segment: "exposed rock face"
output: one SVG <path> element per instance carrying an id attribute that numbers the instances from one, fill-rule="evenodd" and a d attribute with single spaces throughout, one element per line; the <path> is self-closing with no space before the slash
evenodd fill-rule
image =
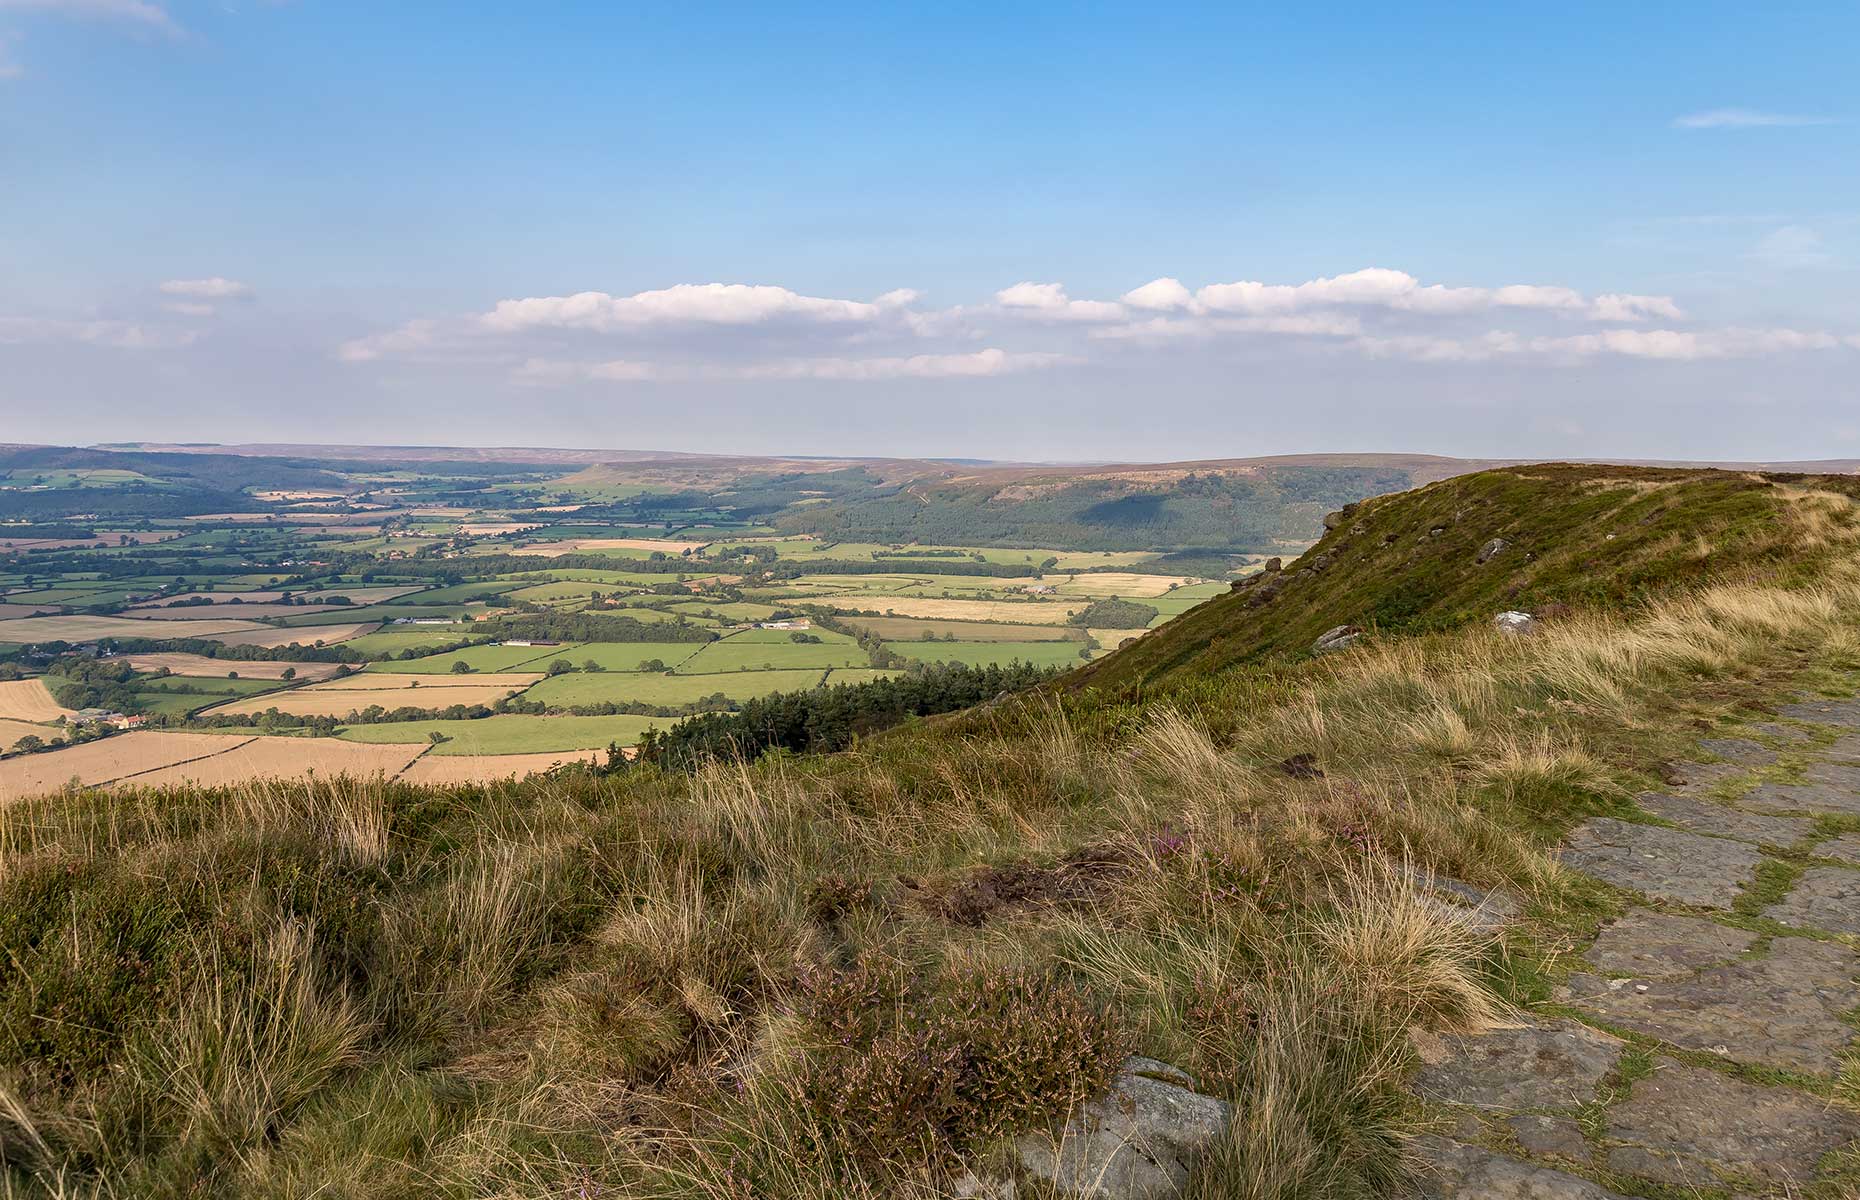
<path id="1" fill-rule="evenodd" d="M 1603 930 L 1584 956 L 1602 971 L 1650 978 L 1689 973 L 1725 963 L 1738 958 L 1756 942 L 1757 935 L 1700 918 L 1663 914 L 1636 908 Z"/>
<path id="2" fill-rule="evenodd" d="M 1638 797 L 1638 805 L 1649 813 L 1693 832 L 1757 843 L 1788 846 L 1811 833 L 1815 827 L 1813 819 L 1756 815 L 1692 797 L 1647 793 Z"/>
<path id="3" fill-rule="evenodd" d="M 1340 625 L 1329 630 L 1319 637 L 1312 646 L 1312 653 L 1323 654 L 1344 650 L 1357 643 L 1361 636 L 1361 629 L 1353 625 Z"/>
<path id="4" fill-rule="evenodd" d="M 1749 738 L 1707 738 L 1700 741 L 1700 747 L 1710 753 L 1729 760 L 1757 765 L 1765 765 L 1776 762 L 1776 752 Z"/>
<path id="5" fill-rule="evenodd" d="M 1482 546 L 1476 557 L 1476 562 L 1481 565 L 1485 564 L 1504 552 L 1510 545 L 1504 538 L 1494 537 Z"/>
<path id="6" fill-rule="evenodd" d="M 1656 1072 L 1634 1083 L 1629 1099 L 1609 1112 L 1608 1137 L 1628 1144 L 1609 1150 L 1611 1168 L 1679 1186 L 1718 1184 L 1713 1169 L 1784 1185 L 1799 1185 L 1813 1179 L 1819 1158 L 1860 1135 L 1860 1118 L 1816 1098 L 1789 1089 L 1755 1086 L 1721 1073 L 1662 1060 Z"/>
<path id="7" fill-rule="evenodd" d="M 1537 622 L 1531 614 L 1519 611 L 1510 610 L 1494 615 L 1494 625 L 1500 632 L 1517 635 L 1523 635 L 1535 632 Z"/>
<path id="8" fill-rule="evenodd" d="M 1665 772 L 1666 781 L 1686 793 L 1707 792 L 1719 783 L 1747 774 L 1747 768 L 1735 763 L 1724 762 L 1710 763 L 1683 761 L 1669 765 Z"/>
<path id="9" fill-rule="evenodd" d="M 1636 889 L 1650 896 L 1694 905 L 1729 907 L 1752 878 L 1762 855 L 1745 843 L 1645 825 L 1637 825 L 1610 818 L 1596 818 L 1573 832 L 1561 857 L 1566 864 L 1617 886 Z"/>
<path id="10" fill-rule="evenodd" d="M 1479 1035 L 1441 1039 L 1416 1038 L 1424 1064 L 1415 1079 L 1415 1090 L 1426 1099 L 1504 1111 L 1545 1108 L 1571 1108 L 1594 1099 L 1596 1087 L 1620 1057 L 1624 1045 L 1619 1039 L 1570 1021 L 1540 1021 L 1527 1019 L 1519 1025 Z"/>
<path id="11" fill-rule="evenodd" d="M 1359 507 L 1359 503 L 1351 503 L 1345 505 L 1341 510 L 1327 514 L 1323 519 L 1323 525 L 1326 531 L 1334 530 L 1342 525 L 1355 514 Z"/>
<path id="12" fill-rule="evenodd" d="M 1283 573 L 1275 573 L 1267 577 L 1255 587 L 1251 588 L 1247 603 L 1249 607 L 1257 607 L 1270 602 L 1284 589 L 1286 577 Z"/>
<path id="13" fill-rule="evenodd" d="M 1609 980 L 1592 975 L 1571 975 L 1567 985 L 1572 1003 L 1615 1027 L 1665 1040 L 1685 1049 L 1715 1053 L 1738 1061 L 1808 1072 L 1832 1072 L 1856 1034 L 1843 1015 L 1860 1003 L 1860 987 L 1853 982 L 1860 958 L 1847 946 L 1792 937 L 1775 938 L 1767 955 L 1685 974 Z"/>
<path id="14" fill-rule="evenodd" d="M 1579 1176 L 1518 1160 L 1489 1150 L 1436 1137 L 1423 1137 L 1415 1144 L 1415 1155 L 1423 1170 L 1419 1194 L 1432 1200 L 1623 1200 L 1627 1199 Z"/>
<path id="15" fill-rule="evenodd" d="M 1022 1175 L 1050 1187 L 1069 1200 L 1172 1200 L 1183 1192 L 1196 1161 L 1224 1136 L 1233 1113 L 1230 1104 L 1192 1091 L 1193 1079 L 1176 1067 L 1134 1056 L 1122 1064 L 1106 1095 L 1081 1106 L 1059 1131 L 1022 1135 L 1011 1147 L 1014 1165 Z M 1011 1179 L 968 1176 L 956 1182 L 955 1193 L 981 1200 L 1013 1200 L 1020 1192 Z"/>
<path id="16" fill-rule="evenodd" d="M 1526 1114 L 1510 1119 L 1507 1123 L 1513 1135 L 1523 1149 L 1532 1154 L 1565 1158 L 1586 1162 L 1591 1159 L 1592 1153 L 1580 1126 L 1571 1118 L 1538 1114 Z"/>
<path id="17" fill-rule="evenodd" d="M 1850 729 L 1860 730 L 1860 700 L 1837 700 L 1811 699 L 1802 702 L 1782 705 L 1777 710 L 1780 715 L 1792 719 Z"/>
<path id="18" fill-rule="evenodd" d="M 1810 783 L 1797 785 L 1765 783 L 1738 798 L 1738 804 L 1743 807 L 1764 812 L 1828 812 L 1860 816 L 1860 793 L 1841 787 L 1826 784 Z"/>
<path id="19" fill-rule="evenodd" d="M 1765 741 L 1814 755 L 1798 784 L 1767 784 L 1743 793 L 1752 769 L 1778 761 L 1771 747 L 1748 738 L 1705 739 L 1700 746 L 1723 762 L 1678 764 L 1668 778 L 1682 793 L 1642 795 L 1640 808 L 1683 827 L 1683 831 L 1597 818 L 1570 835 L 1562 861 L 1612 884 L 1703 911 L 1697 916 L 1635 905 L 1603 928 L 1582 955 L 1603 974 L 1575 973 L 1552 994 L 1579 1022 L 1532 1020 L 1523 1027 L 1452 1041 L 1415 1034 L 1423 1064 L 1412 1087 L 1439 1111 L 1433 1124 L 1454 1134 L 1417 1140 L 1421 1194 L 1447 1200 L 1607 1200 L 1615 1194 L 1574 1172 L 1598 1173 L 1637 1195 L 1761 1197 L 1857 1195 L 1846 1175 L 1860 1146 L 1860 1113 L 1834 1087 L 1860 1036 L 1848 1018 L 1860 1005 L 1860 952 L 1832 936 L 1860 934 L 1860 834 L 1826 835 L 1816 818 L 1860 813 L 1860 732 L 1845 732 L 1837 744 L 1814 752 L 1796 726 L 1772 723 L 1749 727 Z M 1787 846 L 1818 858 L 1762 916 L 1808 937 L 1741 929 L 1735 906 L 1770 848 Z M 1695 1054 L 1687 1064 L 1663 1057 L 1623 1093 L 1595 1082 L 1620 1062 L 1585 1046 L 1584 1037 L 1614 1040 L 1592 1026 L 1648 1037 Z M 1790 720 L 1860 731 L 1860 702 L 1808 700 L 1782 709 Z M 1747 1067 L 1781 1068 L 1797 1078 L 1758 1075 Z M 1768 859 L 1778 870 L 1796 859 Z"/>
<path id="20" fill-rule="evenodd" d="M 1843 934 L 1860 934 L 1860 872 L 1838 867 L 1817 867 L 1807 871 L 1783 901 L 1764 909 L 1763 915 L 1782 924 L 1797 928 L 1815 928 Z"/>

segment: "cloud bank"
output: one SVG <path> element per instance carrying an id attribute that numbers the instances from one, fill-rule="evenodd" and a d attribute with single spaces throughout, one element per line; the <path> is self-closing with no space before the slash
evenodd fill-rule
<path id="1" fill-rule="evenodd" d="M 958 379 L 1130 361 L 1167 344 L 1286 346 L 1293 352 L 1439 363 L 1507 361 L 1555 366 L 1607 357 L 1674 362 L 1855 349 L 1860 337 L 1800 329 L 1716 328 L 1695 324 L 1672 296 L 1626 292 L 1587 293 L 1558 283 L 1443 284 L 1387 267 L 1369 267 L 1292 284 L 1245 279 L 1192 286 L 1173 276 L 1156 277 L 1113 298 L 1074 297 L 1062 282 L 1023 280 L 999 289 L 984 303 L 927 309 L 921 292 L 904 287 L 870 299 L 810 295 L 781 286 L 737 283 L 680 284 L 626 295 L 598 291 L 500 300 L 479 314 L 422 318 L 343 342 L 335 353 L 345 363 L 501 369 L 523 385 L 688 381 Z M 201 295 L 229 280 L 188 281 Z"/>

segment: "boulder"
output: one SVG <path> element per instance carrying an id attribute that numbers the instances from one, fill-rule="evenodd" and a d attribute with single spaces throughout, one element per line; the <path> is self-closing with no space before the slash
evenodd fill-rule
<path id="1" fill-rule="evenodd" d="M 1513 610 L 1499 613 L 1494 617 L 1494 624 L 1501 633 L 1517 635 L 1526 635 L 1535 632 L 1537 621 L 1531 614 Z"/>
<path id="2" fill-rule="evenodd" d="M 1344 505 L 1341 510 L 1327 514 L 1323 519 L 1323 525 L 1326 531 L 1330 531 L 1339 527 L 1347 520 L 1354 516 L 1360 506 L 1359 501 Z"/>
<path id="3" fill-rule="evenodd" d="M 1494 537 L 1482 546 L 1476 557 L 1476 562 L 1482 565 L 1501 554 L 1510 546 L 1504 538 Z"/>
<path id="4" fill-rule="evenodd" d="M 1319 637 L 1312 646 L 1312 652 L 1316 654 L 1324 654 L 1344 650 L 1354 645 L 1360 640 L 1362 632 L 1359 627 L 1352 625 L 1340 625 L 1329 630 Z"/>
<path id="5" fill-rule="evenodd" d="M 1192 1078 L 1175 1067 L 1135 1056 L 1123 1062 L 1107 1094 L 1082 1105 L 1059 1131 L 1024 1135 L 1012 1144 L 1012 1157 L 1022 1174 L 1073 1200 L 1168 1200 L 1181 1195 L 1196 1161 L 1223 1137 L 1233 1114 L 1229 1103 L 1192 1091 Z M 1013 1193 L 977 1191 L 972 1196 L 1009 1195 Z"/>
<path id="6" fill-rule="evenodd" d="M 1251 589 L 1247 602 L 1249 607 L 1256 607 L 1270 602 L 1284 589 L 1287 576 L 1282 573 L 1276 573 L 1268 577 L 1258 586 Z"/>
<path id="7" fill-rule="evenodd" d="M 1261 568 L 1262 572 L 1269 574 L 1279 572 L 1283 568 L 1282 558 L 1274 556 L 1263 563 Z"/>

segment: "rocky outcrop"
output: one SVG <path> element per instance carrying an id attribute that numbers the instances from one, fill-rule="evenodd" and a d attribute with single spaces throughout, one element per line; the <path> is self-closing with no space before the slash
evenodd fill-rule
<path id="1" fill-rule="evenodd" d="M 1331 531 L 1341 526 L 1353 516 L 1360 506 L 1358 502 L 1345 505 L 1341 510 L 1327 514 L 1323 519 L 1323 525 L 1326 531 Z"/>
<path id="2" fill-rule="evenodd" d="M 1514 610 L 1498 613 L 1494 618 L 1494 625 L 1500 632 L 1515 635 L 1527 635 L 1536 631 L 1536 620 L 1531 614 Z"/>
<path id="3" fill-rule="evenodd" d="M 1132 1056 L 1123 1063 L 1106 1094 L 1081 1106 L 1058 1130 L 1022 1135 L 1009 1146 L 1006 1165 L 979 1173 L 969 1172 L 952 1184 L 952 1194 L 977 1200 L 1015 1200 L 1024 1191 L 1015 1180 L 1023 1179 L 1071 1200 L 1168 1200 L 1180 1196 L 1197 1161 L 1223 1137 L 1233 1114 L 1230 1104 L 1194 1091 L 1194 1079 L 1176 1067 L 1149 1059 Z"/>
<path id="4" fill-rule="evenodd" d="M 1484 544 L 1476 556 L 1476 562 L 1482 566 L 1508 549 L 1510 544 L 1504 538 L 1494 537 Z"/>
<path id="5" fill-rule="evenodd" d="M 1356 644 L 1362 636 L 1362 629 L 1353 625 L 1340 625 L 1327 631 L 1314 642 L 1311 649 L 1314 654 L 1324 654 L 1344 650 Z"/>

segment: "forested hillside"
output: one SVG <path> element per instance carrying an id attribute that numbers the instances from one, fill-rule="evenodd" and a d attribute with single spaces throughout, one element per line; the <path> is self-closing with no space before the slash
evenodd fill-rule
<path id="1" fill-rule="evenodd" d="M 1323 513 L 1350 501 L 1410 487 L 1413 476 L 1403 468 L 1288 466 L 1243 471 L 1177 471 L 1172 478 L 1031 478 L 1006 484 L 995 480 L 919 483 L 885 494 L 837 499 L 786 510 L 777 521 L 785 529 L 858 541 L 973 542 L 977 544 L 1083 546 L 1112 550 L 1270 552 L 1276 547 L 1317 537 Z"/>

